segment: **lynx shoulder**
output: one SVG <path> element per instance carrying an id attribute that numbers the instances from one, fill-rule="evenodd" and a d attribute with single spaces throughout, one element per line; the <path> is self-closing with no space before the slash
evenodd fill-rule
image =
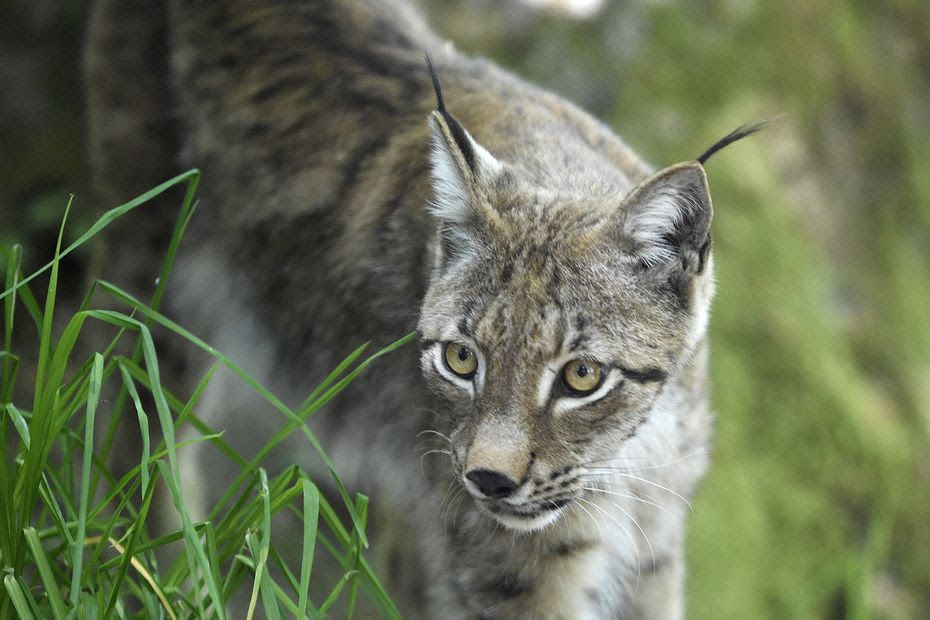
<path id="1" fill-rule="evenodd" d="M 655 172 L 604 125 L 564 100 L 506 73 L 488 61 L 461 55 L 431 32 L 409 5 L 395 0 L 276 2 L 268 0 L 146 2 L 96 1 L 87 54 L 91 149 L 100 193 L 115 204 L 192 165 L 203 169 L 202 198 L 170 295 L 173 313 L 288 399 L 297 400 L 359 342 L 387 342 L 416 328 L 420 340 L 368 372 L 313 423 L 342 473 L 394 522 L 373 552 L 391 556 L 390 529 L 415 527 L 422 535 L 404 542 L 403 570 L 393 571 L 393 594 L 413 617 L 679 617 L 682 613 L 682 543 L 687 501 L 706 468 L 711 415 L 708 407 L 706 329 L 713 286 L 710 226 L 712 207 L 702 161 L 687 161 Z M 245 449 L 259 441 L 253 402 L 220 381 L 208 399 L 212 424 Z M 155 278 L 144 251 L 166 224 L 155 210 L 150 225 L 122 233 L 117 249 L 129 247 L 134 258 L 121 263 L 135 283 Z M 416 447 L 424 430 L 440 438 L 436 453 L 422 461 Z M 307 460 L 300 446 L 291 446 L 277 454 L 281 464 Z M 211 484 L 226 473 L 211 465 Z M 436 64 L 431 81 L 424 54 Z"/>

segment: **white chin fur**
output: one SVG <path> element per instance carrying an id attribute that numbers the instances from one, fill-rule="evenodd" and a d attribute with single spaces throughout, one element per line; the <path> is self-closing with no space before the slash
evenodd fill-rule
<path id="1" fill-rule="evenodd" d="M 525 518 L 497 512 L 485 511 L 490 515 L 498 522 L 507 528 L 512 530 L 526 532 L 538 531 L 553 523 L 561 516 L 564 509 L 560 508 L 553 510 L 547 511 L 534 518 Z"/>

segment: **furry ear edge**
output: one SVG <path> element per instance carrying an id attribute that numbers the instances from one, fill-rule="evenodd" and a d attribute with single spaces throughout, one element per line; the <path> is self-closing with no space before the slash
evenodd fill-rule
<path id="1" fill-rule="evenodd" d="M 470 215 L 469 208 L 474 198 L 474 192 L 479 183 L 491 177 L 501 170 L 502 164 L 479 144 L 446 108 L 437 70 L 428 54 L 426 59 L 437 101 L 437 109 L 429 114 L 428 120 L 431 132 L 431 147 L 430 156 L 436 199 L 432 209 L 433 213 L 446 221 L 465 222 Z"/>
<path id="2" fill-rule="evenodd" d="M 434 195 L 429 205 L 429 212 L 437 222 L 439 234 L 439 247 L 438 266 L 444 266 L 457 258 L 474 255 L 480 247 L 480 232 L 482 228 L 481 205 L 481 189 L 503 169 L 503 165 L 472 137 L 446 108 L 437 72 L 428 55 L 427 60 L 437 100 L 437 109 L 429 114 L 428 121 L 430 132 L 430 160 Z"/>
<path id="3" fill-rule="evenodd" d="M 704 271 L 711 244 L 710 227 L 713 211 L 706 175 L 701 164 L 694 161 L 672 165 L 660 171 L 639 185 L 626 199 L 621 209 L 623 235 L 632 244 L 631 251 L 645 271 L 677 266 L 684 274 L 697 275 Z"/>

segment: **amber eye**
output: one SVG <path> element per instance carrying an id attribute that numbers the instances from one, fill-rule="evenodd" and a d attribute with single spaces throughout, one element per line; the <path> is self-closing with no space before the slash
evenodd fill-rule
<path id="1" fill-rule="evenodd" d="M 469 379 L 473 377 L 477 369 L 478 363 L 474 352 L 466 346 L 457 342 L 449 342 L 445 344 L 444 354 L 444 358 L 447 368 L 462 378 Z"/>
<path id="2" fill-rule="evenodd" d="M 595 362 L 577 359 L 573 359 L 564 366 L 562 372 L 562 378 L 565 385 L 574 395 L 584 396 L 593 392 L 600 386 L 602 378 L 602 370 L 600 365 Z"/>

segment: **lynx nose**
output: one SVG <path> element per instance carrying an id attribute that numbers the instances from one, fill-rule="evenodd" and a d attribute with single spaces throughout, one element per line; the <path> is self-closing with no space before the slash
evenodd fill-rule
<path id="1" fill-rule="evenodd" d="M 497 499 L 510 496 L 518 486 L 518 483 L 506 475 L 500 472 L 486 469 L 476 469 L 466 473 L 465 477 L 469 481 L 476 487 L 479 493 L 485 497 Z"/>

